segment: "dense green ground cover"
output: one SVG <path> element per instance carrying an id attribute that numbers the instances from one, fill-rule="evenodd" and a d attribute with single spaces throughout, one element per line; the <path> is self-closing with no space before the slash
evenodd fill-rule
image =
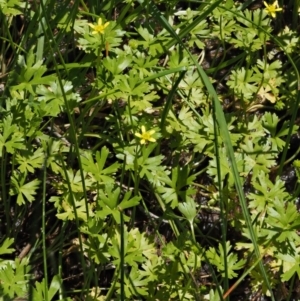
<path id="1" fill-rule="evenodd" d="M 0 280 L 0 300 L 212 300 L 299 300 L 300 250 L 298 198 L 300 191 L 300 176 L 298 115 L 300 82 L 299 75 L 299 1 L 236 1 L 122 0 L 42 1 L 0 0 Z"/>

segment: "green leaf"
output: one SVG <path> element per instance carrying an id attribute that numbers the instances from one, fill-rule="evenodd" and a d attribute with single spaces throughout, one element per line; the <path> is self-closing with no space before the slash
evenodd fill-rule
<path id="1" fill-rule="evenodd" d="M 19 173 L 21 174 L 14 173 L 14 174 L 11 178 L 11 183 L 12 185 L 10 191 L 10 195 L 17 195 L 17 204 L 20 205 L 25 204 L 25 199 L 29 202 L 31 202 L 35 200 L 36 191 L 39 187 L 40 182 L 37 178 L 31 181 L 24 184 L 26 179 L 26 173 Z"/>
<path id="2" fill-rule="evenodd" d="M 1 280 L 0 293 L 2 288 L 2 294 L 11 297 L 9 298 L 14 298 L 16 295 L 20 297 L 24 297 L 28 290 L 28 282 L 29 276 L 27 273 L 30 268 L 26 260 L 21 260 L 17 258 L 14 262 L 14 264 L 7 264 L 5 268 L 0 269 L 0 278 Z"/>
<path id="3" fill-rule="evenodd" d="M 62 90 L 58 80 L 50 82 L 47 86 L 43 85 L 37 86 L 36 91 L 37 95 L 38 95 L 37 99 L 41 105 L 45 108 L 45 115 L 53 116 L 57 116 L 65 107 L 65 99 L 69 104 L 69 109 L 72 110 L 81 99 L 78 93 L 73 93 L 73 87 L 72 83 L 68 81 L 62 80 Z"/>
<path id="4" fill-rule="evenodd" d="M 3 14 L 6 15 L 12 15 L 14 16 L 19 15 L 23 13 L 23 11 L 22 9 L 26 6 L 26 2 L 22 2 L 21 0 L 0 0 L 0 8 Z"/>
<path id="5" fill-rule="evenodd" d="M 81 174 L 80 170 L 78 170 L 74 173 L 75 172 L 71 169 L 69 169 L 65 172 L 61 171 L 64 181 L 62 185 L 63 188 L 65 192 L 69 192 L 69 187 L 70 187 L 72 192 L 79 193 L 77 192 L 83 193 L 84 191 Z M 86 173 L 84 173 L 85 188 L 87 189 L 88 188 L 91 186 L 92 181 L 88 178 Z"/>
<path id="6" fill-rule="evenodd" d="M 150 92 L 150 86 L 148 82 L 142 81 L 141 81 L 138 73 L 134 70 L 130 70 L 128 76 L 121 76 L 119 80 L 119 90 L 128 95 L 134 96 L 138 96 L 143 97 L 146 93 Z"/>
<path id="7" fill-rule="evenodd" d="M 277 129 L 279 121 L 278 117 L 275 113 L 271 114 L 270 112 L 266 112 L 263 117 L 262 120 L 262 124 L 265 129 L 266 132 L 271 135 L 270 139 L 272 144 L 272 151 L 282 151 L 285 145 L 285 139 L 281 139 L 288 135 L 290 124 L 290 122 L 286 121 L 284 122 L 279 130 Z M 293 125 L 293 129 L 291 134 L 293 134 L 297 132 L 298 127 L 297 125 Z"/>
<path id="8" fill-rule="evenodd" d="M 14 238 L 6 238 L 2 244 L 0 248 L 0 255 L 6 254 L 10 254 L 14 252 L 16 250 L 13 248 L 9 248 L 14 242 Z"/>
<path id="9" fill-rule="evenodd" d="M 237 276 L 238 275 L 235 271 L 243 268 L 247 260 L 243 259 L 238 261 L 238 257 L 237 254 L 231 253 L 230 252 L 232 246 L 231 246 L 229 241 L 227 241 L 226 244 L 226 253 L 221 244 L 219 244 L 219 247 L 218 252 L 215 248 L 211 247 L 206 252 L 207 257 L 210 261 L 211 264 L 215 265 L 220 272 L 221 272 L 223 277 L 227 274 L 229 279 L 231 279 Z M 225 273 L 225 260 L 227 263 L 227 270 Z"/>
<path id="10" fill-rule="evenodd" d="M 47 293 L 48 297 L 48 300 L 51 301 L 57 293 L 60 288 L 61 290 L 62 285 L 62 281 L 57 274 L 52 279 L 50 286 Z M 33 291 L 33 300 L 45 300 L 45 294 L 46 296 L 45 287 L 45 278 L 43 278 L 41 282 L 37 282 L 35 283 L 35 287 Z M 67 299 L 64 299 L 64 301 L 67 301 Z"/>
<path id="11" fill-rule="evenodd" d="M 271 207 L 270 205 L 267 209 L 268 216 L 266 218 L 266 223 L 271 226 L 271 230 L 275 231 L 279 234 L 276 235 L 276 240 L 280 242 L 287 241 L 290 243 L 293 239 L 298 245 L 300 243 L 300 239 L 297 230 L 300 224 L 300 215 L 296 207 L 296 205 L 290 202 L 286 202 L 276 197 L 273 201 Z"/>
<path id="12" fill-rule="evenodd" d="M 61 204 L 59 207 L 60 211 L 64 211 L 56 214 L 57 218 L 58 218 L 65 221 L 68 220 L 74 220 L 76 217 L 80 220 L 86 221 L 87 220 L 87 216 L 85 200 L 84 198 L 77 200 L 75 195 L 73 195 L 74 202 L 74 206 L 73 207 L 72 195 L 68 194 L 62 199 Z M 93 214 L 90 210 L 88 215 L 93 216 Z M 50 201 L 54 201 L 53 197 Z M 74 211 L 74 210 L 76 210 L 76 215 Z M 89 207 L 88 205 L 88 209 L 90 209 Z"/>
<path id="13" fill-rule="evenodd" d="M 121 224 L 120 215 L 122 210 L 136 206 L 139 204 L 140 198 L 139 196 L 135 196 L 131 199 L 132 191 L 127 191 L 120 202 L 121 197 L 120 193 L 121 191 L 120 187 L 115 188 L 115 186 L 111 184 L 105 185 L 105 190 L 100 190 L 99 195 L 97 201 L 100 207 L 97 211 L 96 216 L 104 220 L 108 215 L 113 215 L 114 218 L 117 224 Z M 128 221 L 130 218 L 125 215 L 123 215 L 125 221 Z"/>
<path id="14" fill-rule="evenodd" d="M 256 193 L 249 193 L 247 197 L 251 200 L 248 207 L 255 209 L 259 212 L 264 212 L 266 205 L 273 207 L 273 200 L 276 198 L 283 200 L 288 199 L 289 195 L 285 190 L 285 182 L 277 178 L 274 183 L 268 178 L 270 177 L 261 170 L 255 177 L 253 177 L 251 182 Z"/>
<path id="15" fill-rule="evenodd" d="M 102 60 L 104 67 L 114 75 L 120 74 L 123 71 L 129 66 L 132 61 L 132 58 L 129 56 L 125 54 L 121 54 L 123 55 L 119 55 L 117 58 L 113 58 L 107 57 Z"/>
<path id="16" fill-rule="evenodd" d="M 231 73 L 230 79 L 227 81 L 227 85 L 236 93 L 246 99 L 250 99 L 252 96 L 257 90 L 257 80 L 253 75 L 253 71 L 251 70 L 247 70 L 247 71 L 242 67 L 241 69 L 233 70 Z"/>
<path id="17" fill-rule="evenodd" d="M 118 206 L 118 208 L 122 210 L 136 206 L 140 203 L 141 196 L 135 196 L 132 198 L 130 198 L 132 194 L 132 191 L 127 191 L 124 196 L 123 199 Z"/>
<path id="18" fill-rule="evenodd" d="M 187 202 L 179 203 L 178 208 L 180 212 L 184 215 L 191 225 L 192 225 L 195 217 L 196 217 L 197 213 L 195 201 L 191 198 L 189 198 L 188 197 Z"/>
<path id="19" fill-rule="evenodd" d="M 42 60 L 35 62 L 36 58 L 33 52 L 33 48 L 31 48 L 28 53 L 26 58 L 27 62 L 26 62 L 24 57 L 20 55 L 18 58 L 18 65 L 20 70 L 15 71 L 14 75 L 15 75 L 17 80 L 19 84 L 11 87 L 11 91 L 19 90 L 20 91 L 25 90 L 29 91 L 33 95 L 35 95 L 33 88 L 37 85 L 45 84 L 49 84 L 49 82 L 54 81 L 56 78 L 55 74 L 51 75 L 43 76 L 47 69 L 43 64 Z"/>
<path id="20" fill-rule="evenodd" d="M 193 175 L 189 176 L 190 171 L 188 166 L 182 167 L 181 168 L 179 164 L 172 169 L 172 175 L 171 180 L 166 173 L 162 174 L 159 178 L 160 182 L 165 184 L 168 186 L 161 185 L 156 188 L 158 193 L 162 196 L 163 200 L 167 203 L 171 203 L 171 208 L 174 208 L 178 206 L 179 200 L 185 201 L 195 192 L 193 188 L 187 186 L 191 185 L 196 176 Z"/>
<path id="21" fill-rule="evenodd" d="M 3 127 L 3 134 L 0 134 L 0 157 L 2 157 L 3 149 L 3 147 L 5 147 L 7 152 L 11 153 L 12 155 L 15 151 L 15 149 L 23 149 L 25 148 L 23 135 L 19 130 L 16 124 L 13 124 L 13 119 L 11 115 L 10 115 L 4 119 L 2 127 Z"/>
<path id="22" fill-rule="evenodd" d="M 221 301 L 221 299 L 217 290 L 214 291 L 212 288 L 209 292 L 210 293 L 204 296 L 204 300 L 215 301 Z M 220 286 L 220 291 L 223 292 L 222 286 L 221 288 Z"/>
<path id="23" fill-rule="evenodd" d="M 300 261 L 299 248 L 298 249 L 294 251 L 297 253 L 290 255 L 292 254 L 278 254 L 277 257 L 282 260 L 283 260 L 283 272 L 284 272 L 281 276 L 282 281 L 288 281 L 292 278 L 295 273 L 297 273 L 297 274 L 300 279 Z"/>
<path id="24" fill-rule="evenodd" d="M 139 34 L 141 35 L 144 40 L 150 44 L 154 37 L 153 35 L 149 33 L 149 31 L 145 28 L 140 27 L 136 29 Z"/>
<path id="25" fill-rule="evenodd" d="M 39 148 L 33 153 L 29 151 L 25 151 L 21 152 L 16 155 L 16 160 L 19 165 L 18 169 L 23 173 L 27 172 L 34 173 L 35 169 L 40 168 L 41 168 L 45 160 L 44 156 L 45 156 L 42 148 Z"/>
<path id="26" fill-rule="evenodd" d="M 153 74 L 151 67 L 155 67 L 157 65 L 158 59 L 156 59 L 150 56 L 146 56 L 145 53 L 142 53 L 136 52 L 132 59 L 133 59 L 133 63 L 137 65 L 135 66 L 134 66 L 138 71 L 140 75 L 141 78 L 144 78 L 145 76 L 149 76 Z"/>
<path id="27" fill-rule="evenodd" d="M 111 209 L 113 209 L 117 208 L 118 202 L 119 202 L 120 190 L 121 192 L 120 187 L 115 188 L 115 186 L 113 185 L 109 185 L 109 184 L 105 186 L 105 190 L 104 191 L 102 190 L 99 191 L 99 199 L 107 206 Z"/>
<path id="28" fill-rule="evenodd" d="M 93 179 L 99 183 L 99 184 L 103 184 L 114 183 L 115 181 L 114 177 L 113 176 L 117 171 L 119 168 L 119 164 L 116 162 L 110 165 L 105 168 L 104 167 L 106 163 L 108 156 L 110 152 L 106 146 L 102 147 L 101 152 L 97 151 L 95 157 L 95 162 L 92 153 L 92 152 L 85 151 L 81 157 L 83 169 L 90 175 L 92 175 Z"/>
<path id="29" fill-rule="evenodd" d="M 244 141 L 241 145 L 241 149 L 245 152 L 244 159 L 244 163 L 248 170 L 253 170 L 253 176 L 256 177 L 260 171 L 264 171 L 265 173 L 269 173 L 270 168 L 276 165 L 276 158 L 278 154 L 277 152 L 271 150 L 271 146 L 263 141 L 253 141 L 250 136 L 247 136 Z"/>

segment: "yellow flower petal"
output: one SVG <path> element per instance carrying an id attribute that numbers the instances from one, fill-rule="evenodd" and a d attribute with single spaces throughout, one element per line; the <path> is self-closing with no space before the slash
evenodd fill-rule
<path id="1" fill-rule="evenodd" d="M 103 26 L 102 24 L 102 20 L 103 19 L 99 18 L 97 24 L 98 25 L 96 25 L 89 23 L 87 24 L 93 29 L 95 30 L 91 32 L 93 33 L 91 34 L 98 34 L 96 33 L 104 34 L 105 29 L 109 24 L 109 22 L 106 22 Z"/>
<path id="2" fill-rule="evenodd" d="M 264 0 L 264 4 L 266 8 L 265 8 L 268 14 L 272 16 L 274 19 L 276 16 L 276 12 L 281 11 L 282 11 L 282 7 L 281 9 L 278 5 L 278 1 L 276 0 L 273 4 L 269 5 Z"/>
<path id="3" fill-rule="evenodd" d="M 141 126 L 141 133 L 135 133 L 135 136 L 141 139 L 140 142 L 141 144 L 145 144 L 147 141 L 150 142 L 156 142 L 156 139 L 151 136 L 155 133 L 155 130 L 151 130 L 147 131 L 146 130 L 145 126 Z"/>

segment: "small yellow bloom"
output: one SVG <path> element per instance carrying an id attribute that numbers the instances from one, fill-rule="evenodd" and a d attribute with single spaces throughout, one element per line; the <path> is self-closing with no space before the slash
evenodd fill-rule
<path id="1" fill-rule="evenodd" d="M 140 143 L 145 145 L 146 141 L 152 142 L 156 142 L 156 138 L 155 140 L 152 136 L 155 132 L 155 130 L 146 131 L 145 126 L 142 126 L 141 129 L 142 133 L 135 133 L 135 137 L 136 136 L 140 138 L 141 138 L 141 139 Z"/>
<path id="2" fill-rule="evenodd" d="M 89 23 L 87 24 L 93 29 L 95 30 L 91 32 L 93 33 L 91 34 L 96 34 L 98 33 L 103 34 L 105 29 L 109 24 L 109 22 L 106 22 L 103 26 L 102 24 L 102 20 L 100 17 L 98 20 L 98 24 L 96 25 Z"/>
<path id="3" fill-rule="evenodd" d="M 281 9 L 278 5 L 278 1 L 276 0 L 273 4 L 269 5 L 264 1 L 264 4 L 266 8 L 267 13 L 273 17 L 274 19 L 276 16 L 276 12 L 281 11 L 282 11 L 282 7 Z"/>

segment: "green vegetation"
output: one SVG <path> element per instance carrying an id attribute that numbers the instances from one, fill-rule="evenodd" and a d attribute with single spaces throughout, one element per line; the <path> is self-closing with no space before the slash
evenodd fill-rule
<path id="1" fill-rule="evenodd" d="M 123 300 L 182 301 L 257 300 L 300 300 L 299 286 L 300 276 L 300 219 L 298 199 L 300 192 L 299 118 L 300 80 L 298 71 L 300 63 L 299 22 L 300 0 L 274 2 L 221 0 L 195 1 L 165 0 L 42 1 L 0 0 L 0 300 L 71 300 L 104 301 Z"/>

